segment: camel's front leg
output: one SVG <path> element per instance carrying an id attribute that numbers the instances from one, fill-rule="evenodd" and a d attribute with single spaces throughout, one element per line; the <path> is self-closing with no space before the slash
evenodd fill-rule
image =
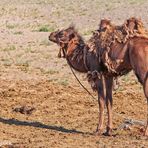
<path id="1" fill-rule="evenodd" d="M 106 93 L 106 105 L 107 109 L 108 119 L 106 131 L 105 135 L 109 135 L 108 136 L 112 135 L 112 126 L 113 128 L 112 119 L 112 92 L 113 82 L 113 78 L 111 77 L 107 78 L 105 78 Z"/>
<path id="2" fill-rule="evenodd" d="M 101 77 L 102 78 L 98 80 L 98 87 L 97 85 L 98 89 L 98 97 L 99 111 L 99 119 L 97 128 L 96 133 L 98 135 L 100 135 L 102 132 L 103 128 L 104 114 L 105 99 L 104 94 L 104 87 L 103 78 Z"/>
<path id="3" fill-rule="evenodd" d="M 147 101 L 147 123 L 144 135 L 147 136 L 148 136 L 148 72 L 147 75 L 145 79 L 144 87 L 144 91 Z"/>
<path id="4" fill-rule="evenodd" d="M 144 135 L 147 136 L 148 136 L 148 97 L 147 99 L 147 123 Z"/>

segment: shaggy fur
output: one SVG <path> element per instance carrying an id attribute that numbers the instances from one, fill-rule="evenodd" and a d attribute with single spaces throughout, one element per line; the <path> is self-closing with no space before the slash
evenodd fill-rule
<path id="1" fill-rule="evenodd" d="M 126 44 L 127 41 L 131 38 L 136 37 L 134 36 L 143 37 L 148 37 L 147 34 L 147 32 L 143 25 L 143 23 L 139 20 L 135 18 L 131 18 L 127 20 L 126 20 L 124 24 L 121 26 L 116 26 L 112 24 L 110 20 L 104 20 L 106 19 L 101 20 L 99 27 L 99 30 L 95 32 L 94 33 L 90 40 L 88 45 L 90 49 L 91 50 L 96 52 L 98 57 L 99 61 L 102 61 L 108 70 L 109 73 L 113 73 L 115 75 L 121 75 L 126 73 L 125 71 L 123 72 L 119 72 L 117 71 L 118 67 L 122 62 L 122 59 L 115 58 L 111 59 L 109 55 L 111 49 L 110 48 L 116 41 L 116 44 Z M 118 49 L 123 50 L 121 47 Z"/>

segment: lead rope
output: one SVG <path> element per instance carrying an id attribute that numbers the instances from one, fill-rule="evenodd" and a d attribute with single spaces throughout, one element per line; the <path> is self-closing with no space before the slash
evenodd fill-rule
<path id="1" fill-rule="evenodd" d="M 92 98 L 96 100 L 96 99 L 91 93 L 80 81 L 76 75 L 72 67 L 69 65 L 70 68 L 74 76 L 79 83 L 83 88 Z M 68 62 L 68 61 L 67 60 L 67 62 Z"/>
<path id="2" fill-rule="evenodd" d="M 67 55 L 66 58 L 68 64 L 70 68 L 72 73 L 78 82 L 85 91 L 95 100 L 97 99 L 91 94 L 91 93 L 80 81 L 76 75 L 72 67 L 70 62 L 67 57 Z M 63 51 L 65 54 L 66 55 L 65 50 L 63 48 Z"/>

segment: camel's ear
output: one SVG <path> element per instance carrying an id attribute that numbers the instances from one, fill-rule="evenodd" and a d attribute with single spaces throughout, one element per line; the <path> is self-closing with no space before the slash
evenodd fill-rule
<path id="1" fill-rule="evenodd" d="M 129 25 L 130 21 L 131 20 L 127 20 L 126 23 L 127 27 Z"/>
<path id="2" fill-rule="evenodd" d="M 69 29 L 75 30 L 75 25 L 76 24 L 72 23 L 69 25 Z"/>
<path id="3" fill-rule="evenodd" d="M 126 28 L 129 24 L 129 20 L 127 20 L 124 22 L 124 26 L 126 26 Z"/>

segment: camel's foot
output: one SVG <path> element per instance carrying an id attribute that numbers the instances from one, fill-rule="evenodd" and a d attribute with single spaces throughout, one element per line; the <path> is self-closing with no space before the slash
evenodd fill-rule
<path id="1" fill-rule="evenodd" d="M 143 136 L 148 137 L 148 129 L 141 128 L 140 131 L 140 132 Z"/>
<path id="2" fill-rule="evenodd" d="M 103 135 L 108 136 L 112 136 L 112 128 L 108 127 L 107 126 L 106 131 L 107 132 L 103 133 Z"/>
<path id="3" fill-rule="evenodd" d="M 102 129 L 98 129 L 92 134 L 96 136 L 100 136 L 102 134 L 103 130 Z"/>
<path id="4" fill-rule="evenodd" d="M 147 129 L 144 133 L 144 136 L 148 137 L 148 131 Z"/>

